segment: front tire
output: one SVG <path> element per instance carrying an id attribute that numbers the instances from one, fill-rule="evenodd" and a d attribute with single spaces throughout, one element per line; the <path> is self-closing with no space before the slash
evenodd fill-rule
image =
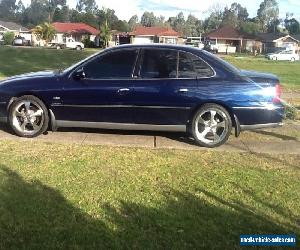
<path id="1" fill-rule="evenodd" d="M 216 104 L 204 104 L 196 113 L 192 121 L 192 134 L 195 140 L 198 144 L 202 146 L 211 148 L 219 146 L 225 143 L 228 139 L 230 135 L 232 127 L 232 123 L 231 118 L 227 110 L 221 106 Z"/>
<path id="2" fill-rule="evenodd" d="M 19 98 L 13 102 L 9 109 L 9 123 L 11 127 L 16 134 L 21 137 L 32 138 L 38 136 L 46 131 L 48 127 L 49 119 L 48 111 L 46 107 L 42 101 L 36 97 L 31 95 L 27 95 Z"/>
<path id="3" fill-rule="evenodd" d="M 81 46 L 76 46 L 76 50 L 78 51 L 82 50 Z"/>

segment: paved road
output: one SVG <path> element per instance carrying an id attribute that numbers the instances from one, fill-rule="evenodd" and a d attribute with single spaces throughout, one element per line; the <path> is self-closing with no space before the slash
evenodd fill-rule
<path id="1" fill-rule="evenodd" d="M 163 148 L 189 150 L 208 150 L 194 144 L 193 140 L 188 138 L 185 134 L 172 133 L 136 132 L 103 130 L 85 129 L 62 129 L 57 132 L 49 132 L 45 135 L 42 135 L 37 138 L 31 139 L 26 139 L 15 136 L 5 127 L 0 127 L 0 140 L 12 140 L 24 142 L 29 141 L 37 141 L 57 143 L 71 143 L 85 145 L 99 145 L 122 146 L 144 147 L 151 148 Z M 263 131 L 258 133 L 254 132 L 247 132 L 247 135 L 236 138 L 233 135 L 226 144 L 220 147 L 211 150 L 237 152 L 269 153 L 300 154 L 300 143 L 299 138 L 295 138 L 291 136 L 286 136 L 279 130 Z M 290 128 L 285 127 L 285 131 Z M 296 129 L 300 129 L 300 125 Z"/>

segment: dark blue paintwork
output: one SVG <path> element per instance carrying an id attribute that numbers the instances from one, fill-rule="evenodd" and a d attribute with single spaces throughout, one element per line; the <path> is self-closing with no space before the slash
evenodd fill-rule
<path id="1" fill-rule="evenodd" d="M 7 111 L 13 98 L 28 94 L 38 96 L 54 114 L 56 120 L 77 121 L 106 122 L 147 124 L 172 125 L 187 125 L 192 118 L 195 111 L 204 103 L 217 103 L 227 108 L 232 117 L 236 116 L 241 125 L 252 125 L 257 124 L 280 123 L 283 117 L 283 108 L 281 104 L 274 104 L 275 85 L 279 83 L 279 79 L 275 75 L 248 71 L 241 71 L 237 69 L 208 52 L 193 48 L 183 46 L 161 45 L 143 45 L 139 46 L 128 45 L 111 48 L 103 52 L 133 48 L 174 49 L 192 53 L 200 57 L 210 65 L 217 74 L 212 78 L 194 79 L 142 79 L 136 78 L 126 79 L 90 80 L 86 79 L 77 80 L 71 75 L 80 67 L 81 63 L 60 73 L 49 71 L 26 74 L 9 78 L 0 82 L 0 117 L 4 120 L 8 116 Z M 117 92 L 122 88 L 130 89 L 124 95 Z M 188 89 L 188 93 L 179 93 L 178 90 L 184 88 Z M 91 57 L 88 61 L 95 57 Z"/>

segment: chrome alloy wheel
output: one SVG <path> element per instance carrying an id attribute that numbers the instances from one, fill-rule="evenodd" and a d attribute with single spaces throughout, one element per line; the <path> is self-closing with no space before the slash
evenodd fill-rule
<path id="1" fill-rule="evenodd" d="M 35 134 L 39 131 L 40 131 L 43 126 L 45 118 L 44 113 L 42 108 L 37 102 L 30 100 L 24 100 L 17 104 L 12 111 L 12 124 L 15 128 L 17 130 L 25 135 L 31 135 Z"/>
<path id="2" fill-rule="evenodd" d="M 198 140 L 206 144 L 210 145 L 214 145 L 219 143 L 224 140 L 228 132 L 228 119 L 226 115 L 223 111 L 216 108 L 210 108 L 208 109 L 203 111 L 196 117 L 195 124 L 195 133 Z"/>

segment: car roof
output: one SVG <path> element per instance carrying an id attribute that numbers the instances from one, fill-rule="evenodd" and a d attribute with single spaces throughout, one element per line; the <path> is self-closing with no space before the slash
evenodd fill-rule
<path id="1" fill-rule="evenodd" d="M 125 44 L 123 45 L 119 45 L 109 48 L 112 49 L 120 49 L 137 48 L 155 48 L 168 49 L 172 49 L 197 52 L 201 51 L 202 49 L 194 47 L 184 45 L 166 44 Z"/>

